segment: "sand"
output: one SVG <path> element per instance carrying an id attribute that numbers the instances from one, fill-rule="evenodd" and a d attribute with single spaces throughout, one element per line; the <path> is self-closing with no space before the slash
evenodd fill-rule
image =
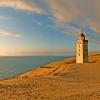
<path id="1" fill-rule="evenodd" d="M 0 81 L 0 100 L 100 100 L 100 53 L 96 53 L 89 56 L 89 63 L 85 64 L 76 64 L 75 62 L 75 58 L 64 59 L 64 60 L 53 62 L 39 68 L 31 71 L 19 76 L 5 80 Z"/>

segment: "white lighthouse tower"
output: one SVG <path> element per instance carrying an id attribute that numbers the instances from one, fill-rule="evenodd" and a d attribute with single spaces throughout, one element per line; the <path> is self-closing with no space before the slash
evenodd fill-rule
<path id="1" fill-rule="evenodd" d="M 88 40 L 86 40 L 84 33 L 81 33 L 79 38 L 76 43 L 76 63 L 88 63 Z"/>

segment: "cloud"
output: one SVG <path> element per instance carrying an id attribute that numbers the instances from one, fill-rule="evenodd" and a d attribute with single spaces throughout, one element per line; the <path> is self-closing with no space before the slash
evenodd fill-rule
<path id="1" fill-rule="evenodd" d="M 0 56 L 45 56 L 43 55 L 47 56 L 51 56 L 54 55 L 52 56 L 57 55 L 63 55 L 70 54 L 70 55 L 74 53 L 74 51 L 68 49 L 64 50 L 59 50 L 53 51 L 55 50 L 52 51 L 41 50 L 43 51 L 38 50 L 36 51 L 37 50 L 22 48 L 24 49 L 20 48 L 22 49 L 18 48 L 12 49 L 8 49 L 0 48 L 1 53 L 0 51 Z M 42 48 L 41 47 L 41 49 L 42 49 Z"/>
<path id="2" fill-rule="evenodd" d="M 10 36 L 18 38 L 19 38 L 23 37 L 21 35 L 16 33 L 17 32 L 10 32 L 6 30 L 2 29 L 0 29 L 0 36 Z"/>
<path id="3" fill-rule="evenodd" d="M 36 13 L 40 13 L 38 14 L 42 13 L 41 7 L 40 9 L 36 4 L 32 4 L 28 2 L 25 0 L 0 0 L 0 7 L 6 7 L 15 9 L 20 10 L 32 12 Z"/>
<path id="4" fill-rule="evenodd" d="M 73 18 L 73 16 L 77 15 L 78 14 L 78 10 L 76 9 L 76 5 L 74 3 L 75 0 L 74 1 L 70 0 L 44 0 L 46 4 L 47 4 L 49 8 L 51 13 L 56 21 L 61 22 L 66 22 L 64 21 L 69 20 Z"/>
<path id="5" fill-rule="evenodd" d="M 100 39 L 98 39 L 98 38 L 94 36 L 95 35 L 98 35 L 96 36 L 100 37 L 100 14 L 99 10 L 100 8 L 99 3 L 100 5 L 100 0 L 44 0 L 44 2 L 48 5 L 49 9 L 49 13 L 51 14 L 52 18 L 52 20 L 58 29 L 64 30 L 63 31 L 64 33 L 68 35 L 74 36 L 79 34 L 81 31 L 82 28 L 84 30 L 82 31 L 89 32 L 86 30 L 91 30 L 91 32 L 87 33 L 86 33 L 91 41 L 93 42 L 96 41 L 95 43 L 100 43 Z M 71 26 L 70 23 L 77 23 L 75 24 L 80 25 L 80 27 Z M 92 32 L 93 33 L 95 34 L 93 36 L 92 34 L 91 36 Z"/>
<path id="6" fill-rule="evenodd" d="M 94 31 L 99 33 L 100 31 L 100 16 L 99 12 L 100 6 L 99 7 L 100 2 L 99 0 L 93 1 L 95 0 L 43 0 L 43 2 L 47 5 L 49 10 L 48 9 L 48 14 L 52 16 L 53 17 L 52 20 L 55 24 L 60 25 L 66 22 L 75 22 L 87 25 L 88 26 Z M 44 7 L 39 7 L 39 6 L 34 3 L 36 2 L 32 3 L 28 2 L 28 0 L 0 0 L 0 7 L 6 7 L 15 9 L 20 10 L 32 12 L 41 14 L 39 13 L 47 12 L 41 8 L 43 8 Z M 1 16 L 2 20 L 4 18 L 5 20 L 5 17 L 3 16 Z M 40 24 L 39 22 L 38 24 Z"/>
<path id="7" fill-rule="evenodd" d="M 3 20 L 7 20 L 12 18 L 10 16 L 0 15 L 0 19 Z"/>
<path id="8" fill-rule="evenodd" d="M 50 12 L 53 17 L 53 21 L 59 25 L 60 24 L 62 24 L 66 22 L 75 22 L 87 25 L 91 27 L 93 27 L 92 28 L 95 32 L 96 30 L 95 31 L 96 27 L 100 29 L 99 25 L 100 23 L 100 16 L 98 8 L 99 10 L 100 8 L 99 3 L 100 5 L 100 0 L 44 0 L 44 2 L 48 5 L 49 9 L 49 14 Z M 92 21 L 92 24 L 96 24 L 96 26 L 94 29 L 93 26 L 91 26 L 90 22 L 91 23 Z M 99 31 L 100 33 L 100 30 Z"/>

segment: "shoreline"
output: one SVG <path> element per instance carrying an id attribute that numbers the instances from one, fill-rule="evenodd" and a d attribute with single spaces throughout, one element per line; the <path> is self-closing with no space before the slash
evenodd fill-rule
<path id="1" fill-rule="evenodd" d="M 51 61 L 42 65 L 28 70 L 19 74 L 17 74 L 8 78 L 0 79 L 0 81 L 8 80 L 13 78 L 13 79 L 18 77 L 26 73 L 37 70 L 37 69 L 47 65 L 51 63 L 57 62 L 62 60 L 72 58 L 74 56 L 68 56 L 68 58 L 65 56 L 60 56 L 65 58 L 62 59 Z M 21 56 L 23 57 L 27 57 L 27 56 Z M 13 57 L 15 56 L 10 56 Z M 20 57 L 20 56 L 16 56 L 19 57 Z M 29 55 L 28 58 L 29 57 L 30 57 Z M 4 55 L 4 57 L 5 57 L 5 56 Z M 8 57 L 9 57 L 9 56 L 8 55 Z M 31 57 L 32 57 L 33 56 L 31 56 Z"/>
<path id="2" fill-rule="evenodd" d="M 75 58 L 74 56 L 71 56 L 67 58 L 66 57 L 65 55 L 64 59 L 59 60 L 55 60 L 41 66 L 37 67 L 33 69 L 31 69 L 20 74 L 16 75 L 12 77 L 1 79 L 0 80 L 0 81 L 4 81 L 18 78 L 23 76 L 29 73 L 37 71 L 37 70 L 43 68 L 41 69 L 46 68 L 48 67 L 44 67 L 54 63 L 59 62 L 57 63 L 62 62 L 65 60 L 66 60 L 66 64 L 71 64 L 75 63 Z M 89 57 L 89 59 L 91 55 L 92 56 L 99 55 L 100 53 L 98 52 L 94 53 L 90 53 Z M 38 76 L 33 76 L 36 77 L 40 77 Z M 72 61 L 73 59 L 74 61 Z M 91 63 L 91 62 L 90 61 L 90 63 Z"/>
<path id="3" fill-rule="evenodd" d="M 7 80 L 0 81 L 0 99 L 3 100 L 44 100 L 73 100 L 100 100 L 100 59 L 100 53 L 98 54 L 94 54 L 89 57 L 89 61 L 92 63 L 78 64 L 75 63 L 75 58 L 70 58 L 54 62 L 52 62 L 43 66 L 42 66 L 35 70 L 32 70 L 28 72 L 13 78 L 11 78 Z"/>
<path id="4" fill-rule="evenodd" d="M 75 63 L 75 57 L 73 56 L 71 56 L 67 58 L 66 57 L 63 59 L 59 60 L 55 60 L 41 66 L 37 67 L 33 69 L 31 69 L 22 73 L 8 78 L 0 79 L 0 81 L 4 81 L 12 79 L 15 79 L 25 75 L 26 74 L 32 72 L 34 72 L 41 68 L 44 69 L 42 68 L 47 68 L 44 66 L 48 66 L 50 64 L 58 62 L 63 62 L 65 59 L 67 63 L 65 64 L 71 64 Z M 100 53 L 98 52 L 94 53 L 90 53 L 89 57 L 90 59 L 90 56 L 99 55 Z M 38 76 L 33 76 L 36 77 L 40 77 Z M 72 61 L 70 60 L 74 60 L 74 62 Z M 91 62 L 90 61 L 90 63 L 91 63 Z"/>

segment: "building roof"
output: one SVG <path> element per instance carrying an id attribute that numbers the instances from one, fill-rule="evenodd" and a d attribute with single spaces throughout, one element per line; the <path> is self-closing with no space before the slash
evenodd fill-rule
<path id="1" fill-rule="evenodd" d="M 82 37 L 85 37 L 84 33 L 83 32 L 79 35 Z"/>

